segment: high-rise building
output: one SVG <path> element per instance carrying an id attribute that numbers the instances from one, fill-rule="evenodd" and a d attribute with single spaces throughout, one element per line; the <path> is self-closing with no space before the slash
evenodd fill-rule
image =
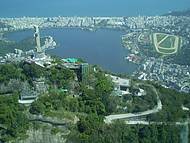
<path id="1" fill-rule="evenodd" d="M 82 63 L 80 66 L 80 72 L 81 78 L 79 79 L 83 82 L 87 82 L 87 81 L 89 77 L 90 71 L 90 67 L 88 63 Z"/>

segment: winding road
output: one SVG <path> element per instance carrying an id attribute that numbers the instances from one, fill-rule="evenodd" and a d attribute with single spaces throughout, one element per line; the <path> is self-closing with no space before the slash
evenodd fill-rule
<path id="1" fill-rule="evenodd" d="M 153 109 L 142 112 L 136 113 L 132 113 L 120 114 L 105 116 L 104 122 L 107 124 L 113 123 L 112 122 L 112 121 L 120 119 L 125 119 L 134 117 L 138 117 L 147 115 L 159 112 L 161 109 L 162 111 L 162 104 L 157 91 L 154 86 L 147 84 L 145 85 L 148 86 L 153 89 L 153 90 L 155 93 L 157 97 L 157 104 Z M 140 85 L 140 83 L 137 84 Z"/>

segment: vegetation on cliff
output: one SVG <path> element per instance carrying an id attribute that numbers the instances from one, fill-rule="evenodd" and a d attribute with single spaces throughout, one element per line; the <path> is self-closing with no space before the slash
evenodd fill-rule
<path id="1" fill-rule="evenodd" d="M 1 84 L 8 84 L 11 79 L 16 79 L 21 83 L 26 81 L 33 87 L 33 79 L 44 77 L 45 79 L 45 83 L 49 85 L 48 92 L 40 96 L 37 100 L 27 107 L 18 104 L 18 97 L 20 91 L 16 86 L 14 90 L 10 89 L 8 93 L 1 91 L 0 100 L 0 134 L 1 136 L 0 141 L 8 141 L 16 138 L 24 139 L 26 132 L 29 128 L 30 122 L 27 115 L 30 114 L 38 116 L 62 119 L 74 120 L 76 116 L 80 119 L 77 123 L 69 125 L 69 129 L 71 132 L 68 136 L 68 142 L 115 142 L 132 142 L 136 143 L 140 142 L 175 142 L 179 142 L 180 138 L 180 127 L 171 125 L 127 125 L 121 120 L 107 126 L 104 122 L 104 116 L 119 112 L 118 111 L 118 106 L 121 102 L 121 98 L 116 96 L 111 96 L 113 89 L 113 84 L 109 78 L 105 76 L 104 72 L 100 70 L 91 73 L 86 83 L 75 81 L 76 75 L 74 72 L 61 66 L 60 60 L 57 65 L 55 65 L 48 69 L 44 69 L 34 64 L 23 63 L 15 64 L 8 64 L 0 65 L 0 76 Z M 156 84 L 149 82 L 151 84 L 158 90 L 163 106 L 163 110 L 156 114 L 147 117 L 148 120 L 153 121 L 161 122 L 163 121 L 170 122 L 187 121 L 190 112 L 182 110 L 182 105 L 185 107 L 190 108 L 190 98 L 188 94 L 179 93 L 170 89 L 166 89 Z M 129 98 L 134 98 L 135 105 L 144 110 L 144 101 L 154 103 L 155 99 L 150 90 L 150 95 L 139 100 L 135 99 L 135 97 L 127 97 L 123 102 Z M 131 107 L 128 112 L 134 111 L 135 107 Z M 55 128 L 57 133 L 59 130 Z M 151 107 L 155 104 L 149 106 Z"/>

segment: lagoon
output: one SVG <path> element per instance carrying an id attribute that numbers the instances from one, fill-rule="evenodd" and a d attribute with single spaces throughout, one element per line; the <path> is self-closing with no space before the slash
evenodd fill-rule
<path id="1" fill-rule="evenodd" d="M 64 58 L 73 57 L 77 58 L 81 58 L 88 62 L 88 63 L 98 65 L 102 67 L 103 69 L 114 73 L 131 74 L 136 70 L 138 66 L 136 64 L 129 62 L 123 58 L 129 54 L 129 51 L 122 46 L 122 43 L 121 36 L 126 33 L 122 31 L 113 30 L 109 29 L 100 29 L 96 31 L 92 32 L 91 31 L 83 30 L 75 28 L 52 28 L 50 29 L 42 29 L 41 32 L 41 36 L 53 36 L 58 45 L 55 49 L 48 51 L 49 54 L 58 56 Z M 25 31 L 21 31 L 10 33 L 7 35 L 5 35 L 7 39 L 18 41 L 28 37 L 33 37 L 30 35 L 34 35 L 32 30 L 27 30 Z"/>

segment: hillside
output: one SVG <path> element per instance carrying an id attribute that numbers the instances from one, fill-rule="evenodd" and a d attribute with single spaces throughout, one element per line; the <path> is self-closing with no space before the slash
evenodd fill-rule
<path id="1" fill-rule="evenodd" d="M 30 64 L 23 62 L 16 64 L 8 64 L 0 65 L 0 86 L 1 90 L 0 95 L 0 128 L 1 142 L 6 142 L 10 141 L 15 142 L 29 142 L 32 140 L 38 140 L 42 142 L 50 143 L 73 142 L 71 143 L 86 142 L 98 142 L 112 143 L 121 142 L 133 142 L 131 143 L 145 142 L 148 140 L 152 142 L 160 142 L 158 141 L 178 143 L 180 140 L 180 134 L 181 126 L 174 126 L 175 122 L 184 122 L 190 114 L 190 112 L 182 110 L 181 105 L 189 109 L 190 97 L 189 95 L 166 89 L 155 83 L 138 81 L 131 78 L 132 82 L 129 91 L 131 94 L 121 97 L 117 96 L 112 93 L 114 85 L 112 81 L 105 74 L 105 72 L 96 67 L 98 69 L 91 72 L 87 81 L 85 82 L 76 81 L 76 73 L 69 69 L 63 67 L 60 59 L 54 59 L 56 64 L 49 68 L 42 68 L 34 64 Z M 159 96 L 163 105 L 162 111 L 141 119 L 156 123 L 152 125 L 129 125 L 125 124 L 124 120 L 119 120 L 115 121 L 111 124 L 106 124 L 104 121 L 105 116 L 112 114 L 129 113 L 137 114 L 152 109 L 156 106 L 156 95 Z M 25 91 L 35 90 L 35 80 L 43 77 L 46 89 L 44 93 L 39 95 L 38 99 L 28 106 L 18 103 L 19 98 Z M 146 91 L 144 96 L 136 96 L 140 88 Z M 163 121 L 164 125 L 160 124 L 156 124 Z M 132 118 L 128 120 L 133 120 Z"/>

